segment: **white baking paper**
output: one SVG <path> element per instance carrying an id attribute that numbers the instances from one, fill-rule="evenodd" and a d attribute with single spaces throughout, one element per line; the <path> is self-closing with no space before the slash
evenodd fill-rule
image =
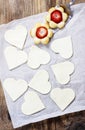
<path id="1" fill-rule="evenodd" d="M 33 40 L 30 35 L 30 29 L 38 22 L 44 22 L 44 18 L 47 14 L 47 12 L 45 13 L 43 13 L 33 16 L 18 20 L 15 20 L 7 24 L 3 25 L 0 26 L 0 78 L 3 85 L 3 81 L 7 78 L 11 78 L 20 79 L 26 80 L 29 84 L 29 82 L 37 71 L 39 69 L 44 69 L 49 72 L 50 77 L 50 81 L 53 89 L 54 88 L 58 87 L 63 88 L 71 88 L 75 91 L 76 95 L 76 97 L 74 101 L 63 111 L 60 110 L 56 105 L 50 98 L 50 93 L 46 95 L 43 95 L 37 92 L 40 97 L 46 108 L 42 111 L 38 113 L 28 116 L 24 115 L 21 111 L 21 105 L 23 104 L 24 100 L 24 95 L 17 100 L 18 101 L 13 102 L 5 90 L 4 91 L 7 104 L 10 115 L 12 120 L 13 126 L 15 128 L 31 123 L 46 119 L 48 118 L 55 117 L 69 113 L 75 112 L 78 111 L 85 110 L 85 3 L 82 4 L 80 4 L 72 6 L 73 15 L 72 19 L 68 22 L 67 23 L 65 27 L 61 30 L 56 30 L 56 32 L 50 43 L 47 46 L 43 45 L 39 45 L 39 47 L 40 47 L 48 52 L 50 52 L 49 53 L 51 57 L 51 61 L 46 65 L 41 65 L 37 70 L 33 70 L 26 65 L 28 64 L 25 64 L 11 71 L 9 71 L 4 55 L 4 50 L 9 44 L 5 41 L 4 36 L 5 32 L 9 29 L 11 29 L 15 27 L 15 26 L 19 24 L 23 25 L 27 28 L 28 32 L 28 36 L 24 47 L 24 51 L 28 53 L 29 52 L 29 48 L 34 44 Z M 73 47 L 74 54 L 73 52 L 73 57 L 69 59 L 74 65 L 75 67 L 75 71 L 71 77 L 71 81 L 66 85 L 60 85 L 56 80 L 50 66 L 56 63 L 61 62 L 66 60 L 63 58 L 58 54 L 53 53 L 50 46 L 52 41 L 58 38 L 61 38 L 71 35 L 72 39 Z M 29 91 L 32 90 L 31 88 L 27 90 Z"/>

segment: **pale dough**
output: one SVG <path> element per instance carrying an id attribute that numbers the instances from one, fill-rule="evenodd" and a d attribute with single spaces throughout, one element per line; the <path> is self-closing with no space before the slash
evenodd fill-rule
<path id="1" fill-rule="evenodd" d="M 12 99 L 13 101 L 17 100 L 20 96 L 22 96 L 23 93 L 24 95 L 24 91 L 25 93 L 28 87 L 27 82 L 21 79 L 17 80 L 16 80 L 12 78 L 8 78 L 4 80 L 3 85 L 3 86 L 9 95 Z"/>
<path id="2" fill-rule="evenodd" d="M 72 45 L 71 36 L 68 36 L 66 37 L 54 40 L 51 45 L 51 49 L 56 53 L 59 53 L 62 57 L 66 59 L 70 58 L 73 54 L 73 50 Z"/>
<path id="3" fill-rule="evenodd" d="M 51 98 L 61 110 L 63 110 L 73 101 L 75 97 L 75 93 L 72 89 L 68 88 L 61 89 L 59 88 L 55 88 L 51 91 L 50 96 Z"/>
<path id="4" fill-rule="evenodd" d="M 74 64 L 68 61 L 64 61 L 66 62 L 61 62 L 51 66 L 51 67 L 53 71 L 57 81 L 61 84 L 67 84 L 70 80 L 70 76 L 74 71 Z"/>
<path id="5" fill-rule="evenodd" d="M 25 27 L 22 25 L 18 25 L 13 29 L 11 29 L 6 31 L 4 36 L 6 41 L 10 44 L 20 49 L 23 49 L 27 35 L 27 31 L 26 27 Z"/>
<path id="6" fill-rule="evenodd" d="M 9 46 L 4 50 L 4 54 L 8 65 L 9 70 L 15 69 L 17 67 L 23 64 L 27 61 L 27 56 L 26 52 L 19 50 L 17 50 L 17 48 L 10 46 Z"/>
<path id="7" fill-rule="evenodd" d="M 28 115 L 30 115 L 38 112 L 44 109 L 45 109 L 45 107 L 40 98 L 36 93 L 32 91 L 29 91 L 25 94 L 24 99 L 25 100 L 24 103 L 22 105 L 21 109 L 23 114 Z"/>
<path id="8" fill-rule="evenodd" d="M 40 65 L 49 63 L 50 59 L 50 57 L 49 53 L 44 50 L 43 50 L 36 46 L 32 46 L 30 49 L 28 56 L 28 60 L 27 64 L 30 68 L 35 69 L 37 69 Z"/>
<path id="9" fill-rule="evenodd" d="M 47 94 L 51 89 L 51 85 L 49 81 L 49 75 L 47 71 L 45 70 L 39 70 L 34 76 L 29 83 L 28 86 L 37 91 L 41 93 L 42 94 Z"/>

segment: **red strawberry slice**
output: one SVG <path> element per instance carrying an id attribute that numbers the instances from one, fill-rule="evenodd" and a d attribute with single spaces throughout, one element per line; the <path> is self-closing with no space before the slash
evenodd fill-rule
<path id="1" fill-rule="evenodd" d="M 51 14 L 51 20 L 55 22 L 56 23 L 60 23 L 62 20 L 62 12 L 58 10 L 54 10 Z"/>
<path id="2" fill-rule="evenodd" d="M 48 35 L 48 31 L 46 27 L 42 26 L 41 26 L 39 27 L 38 27 L 36 31 L 36 35 L 39 39 L 43 39 L 44 38 Z"/>

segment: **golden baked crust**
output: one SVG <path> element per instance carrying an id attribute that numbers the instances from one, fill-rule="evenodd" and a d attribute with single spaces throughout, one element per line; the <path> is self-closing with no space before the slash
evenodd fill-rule
<path id="1" fill-rule="evenodd" d="M 46 17 L 46 21 L 48 22 L 49 27 L 54 29 L 55 28 L 59 28 L 60 29 L 64 27 L 66 22 L 68 18 L 68 15 L 65 11 L 64 13 L 64 8 L 62 7 L 55 7 L 57 8 L 53 7 L 49 9 L 48 14 Z M 55 22 L 51 20 L 51 13 L 56 10 L 59 10 L 62 14 L 62 21 L 58 23 L 55 23 Z"/>
<path id="2" fill-rule="evenodd" d="M 44 44 L 48 44 L 50 39 L 53 35 L 53 32 L 49 27 L 47 23 L 43 24 L 44 23 L 36 23 L 36 25 L 34 26 L 35 27 L 30 30 L 30 34 L 34 39 L 34 43 L 36 44 L 40 44 L 40 43 Z M 42 39 L 36 36 L 36 34 L 37 28 L 42 27 L 42 26 L 46 28 L 48 31 L 48 33 L 46 37 L 42 38 Z"/>

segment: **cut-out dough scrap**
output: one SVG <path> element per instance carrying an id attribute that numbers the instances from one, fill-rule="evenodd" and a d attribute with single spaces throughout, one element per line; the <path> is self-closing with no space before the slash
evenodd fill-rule
<path id="1" fill-rule="evenodd" d="M 11 29 L 6 31 L 5 33 L 5 37 L 4 35 L 6 41 L 12 45 L 20 49 L 23 49 L 27 35 L 27 31 L 26 27 L 23 26 L 23 25 L 19 25 L 14 28 L 16 29 Z"/>
<path id="2" fill-rule="evenodd" d="M 53 41 L 51 45 L 51 49 L 56 53 L 60 53 L 61 56 L 66 59 L 70 58 L 73 54 L 73 50 L 72 45 L 71 36 L 69 36 L 59 39 Z"/>
<path id="3" fill-rule="evenodd" d="M 34 76 L 29 83 L 28 86 L 33 89 L 41 93 L 42 94 L 47 94 L 51 89 L 51 85 L 49 81 L 48 82 L 49 78 L 49 75 L 47 71 L 43 70 L 39 70 Z"/>
<path id="4" fill-rule="evenodd" d="M 8 65 L 9 70 L 11 70 L 23 64 L 27 61 L 27 55 L 24 51 L 18 50 L 17 49 L 17 48 L 10 46 L 8 47 L 4 50 L 5 57 Z"/>
<path id="5" fill-rule="evenodd" d="M 28 87 L 27 82 L 21 79 L 17 80 L 16 80 L 12 78 L 7 78 L 5 81 L 4 79 L 3 86 L 9 95 L 12 99 L 14 101 L 15 101 L 21 96 L 23 95 L 21 94 L 25 94 L 24 93 L 27 89 Z"/>
<path id="6" fill-rule="evenodd" d="M 52 99 L 56 104 L 62 111 L 69 105 L 71 105 L 69 104 L 73 101 L 75 97 L 75 93 L 72 89 L 68 88 L 63 89 L 57 88 L 55 88 L 51 91 L 50 96 Z"/>
<path id="7" fill-rule="evenodd" d="M 49 53 L 44 50 L 43 50 L 36 46 L 32 46 L 30 49 L 30 51 L 28 57 L 28 61 L 27 65 L 31 68 L 33 69 L 37 69 L 41 64 L 46 64 L 50 61 L 50 57 Z"/>
<path id="8" fill-rule="evenodd" d="M 23 104 L 22 105 L 21 109 L 23 114 L 28 115 L 30 115 L 38 112 L 44 109 L 45 109 L 45 107 L 40 98 L 36 93 L 32 91 L 28 91 L 25 95 L 24 98 L 25 100 Z"/>
<path id="9" fill-rule="evenodd" d="M 58 63 L 54 65 L 51 66 L 51 67 L 53 71 L 57 81 L 61 84 L 67 84 L 70 80 L 70 76 L 74 71 L 74 64 L 68 61 L 63 62 L 59 63 Z"/>

